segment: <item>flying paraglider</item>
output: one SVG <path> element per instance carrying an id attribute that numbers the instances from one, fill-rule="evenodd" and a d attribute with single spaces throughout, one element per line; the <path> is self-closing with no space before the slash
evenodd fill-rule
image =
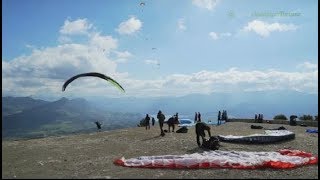
<path id="1" fill-rule="evenodd" d="M 112 78 L 100 73 L 95 72 L 91 72 L 89 73 L 85 73 L 76 75 L 72 77 L 65 82 L 62 87 L 62 91 L 65 91 L 66 88 L 71 82 L 80 77 L 84 77 L 89 76 L 98 77 L 108 81 L 114 85 L 116 87 L 122 91 L 125 92 L 125 91 L 121 85 L 113 79 Z"/>
<path id="2" fill-rule="evenodd" d="M 143 7 L 145 6 L 145 2 L 142 2 L 139 4 L 141 8 L 142 13 L 143 11 Z"/>

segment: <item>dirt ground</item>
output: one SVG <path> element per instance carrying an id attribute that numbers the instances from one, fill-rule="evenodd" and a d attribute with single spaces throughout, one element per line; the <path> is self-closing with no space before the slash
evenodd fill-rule
<path id="1" fill-rule="evenodd" d="M 94 178 L 103 178 L 107 179 L 112 178 L 131 178 L 135 179 L 146 178 L 158 179 L 159 178 L 180 178 L 203 179 L 207 178 L 214 179 L 280 179 L 318 179 L 318 165 L 314 165 L 304 166 L 288 170 L 261 169 L 253 170 L 229 169 L 161 169 L 132 168 L 117 166 L 113 164 L 114 160 L 123 156 L 126 158 L 132 158 L 144 155 L 178 155 L 194 153 L 203 151 L 197 147 L 194 127 L 190 128 L 188 133 L 168 133 L 163 137 L 159 136 L 160 132 L 159 126 L 157 125 L 148 130 L 142 127 L 138 127 L 119 130 L 92 133 L 88 134 L 75 135 L 56 137 L 49 137 L 40 139 L 8 141 L 2 141 L 2 178 Z M 295 139 L 278 143 L 265 145 L 234 144 L 221 142 L 220 150 L 266 151 L 274 151 L 285 148 L 296 149 L 306 151 L 318 156 L 318 134 L 311 134 L 305 132 L 308 127 L 294 126 L 274 124 L 254 124 L 269 128 L 275 128 L 282 126 L 295 133 Z M 251 123 L 232 122 L 217 126 L 212 126 L 211 131 L 212 135 L 248 135 L 256 133 L 264 133 L 263 130 L 250 128 Z"/>

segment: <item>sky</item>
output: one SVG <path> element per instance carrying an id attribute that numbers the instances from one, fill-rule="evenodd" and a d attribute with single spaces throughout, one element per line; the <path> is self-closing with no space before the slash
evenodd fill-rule
<path id="1" fill-rule="evenodd" d="M 314 0 L 303 1 L 299 0 L 262 0 L 258 2 L 253 0 L 232 1 L 228 0 L 187 0 L 183 1 L 159 0 L 146 0 L 142 1 L 130 0 L 66 0 L 62 1 L 46 0 L 2 0 L 2 96 L 63 97 L 87 97 L 91 96 L 116 97 L 141 97 L 182 96 L 194 93 L 207 94 L 218 92 L 231 92 L 286 90 L 291 90 L 318 95 L 318 2 Z M 61 90 L 63 83 L 72 76 L 88 72 L 100 72 L 115 79 L 127 92 L 122 93 L 110 83 L 91 77 L 78 79 L 71 83 L 63 93 Z"/>

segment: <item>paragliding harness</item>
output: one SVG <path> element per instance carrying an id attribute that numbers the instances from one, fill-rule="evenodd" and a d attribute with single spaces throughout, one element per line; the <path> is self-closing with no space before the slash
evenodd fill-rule
<path id="1" fill-rule="evenodd" d="M 179 129 L 175 132 L 178 133 L 187 133 L 188 131 L 187 127 L 183 127 Z"/>
<path id="2" fill-rule="evenodd" d="M 220 142 L 218 137 L 216 136 L 212 136 L 208 139 L 204 140 L 201 146 L 201 148 L 213 150 L 218 150 L 220 146 L 219 142 Z"/>
<path id="3" fill-rule="evenodd" d="M 261 126 L 251 125 L 251 129 L 263 129 L 263 127 Z"/>

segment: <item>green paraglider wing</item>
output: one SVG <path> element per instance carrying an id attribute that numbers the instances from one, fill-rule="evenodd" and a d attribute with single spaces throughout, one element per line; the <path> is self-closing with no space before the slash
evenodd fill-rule
<path id="1" fill-rule="evenodd" d="M 80 77 L 84 77 L 89 76 L 98 77 L 106 80 L 113 84 L 114 86 L 118 88 L 122 91 L 125 92 L 125 91 L 121 85 L 113 79 L 110 77 L 100 73 L 95 72 L 91 72 L 89 73 L 85 73 L 76 75 L 72 77 L 65 82 L 62 87 L 62 91 L 65 91 L 66 88 L 71 82 Z"/>

